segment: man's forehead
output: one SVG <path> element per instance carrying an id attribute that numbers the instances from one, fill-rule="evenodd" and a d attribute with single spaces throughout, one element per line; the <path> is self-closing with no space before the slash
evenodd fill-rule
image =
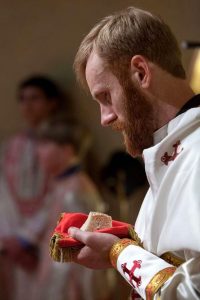
<path id="1" fill-rule="evenodd" d="M 95 84 L 106 81 L 106 70 L 108 70 L 106 63 L 104 62 L 102 58 L 101 59 L 97 53 L 93 51 L 89 57 L 89 59 L 88 59 L 85 72 L 86 80 L 89 86 Z"/>

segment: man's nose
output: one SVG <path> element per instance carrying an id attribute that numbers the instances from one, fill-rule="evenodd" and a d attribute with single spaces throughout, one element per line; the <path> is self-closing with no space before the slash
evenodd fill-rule
<path id="1" fill-rule="evenodd" d="M 111 107 L 107 106 L 102 106 L 100 107 L 101 113 L 101 125 L 104 126 L 109 126 L 113 121 L 117 119 L 117 117 L 113 111 Z"/>

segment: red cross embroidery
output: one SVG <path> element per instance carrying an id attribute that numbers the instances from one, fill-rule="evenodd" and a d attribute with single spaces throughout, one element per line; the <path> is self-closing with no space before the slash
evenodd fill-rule
<path id="1" fill-rule="evenodd" d="M 126 272 L 129 276 L 129 281 L 133 287 L 135 287 L 132 281 L 134 280 L 136 284 L 136 288 L 137 287 L 141 285 L 141 276 L 137 277 L 134 274 L 134 273 L 137 268 L 140 269 L 141 267 L 141 265 L 142 261 L 140 260 L 134 260 L 133 263 L 133 267 L 129 270 L 127 267 L 127 263 L 122 264 L 121 266 L 124 273 L 125 274 Z"/>
<path id="2" fill-rule="evenodd" d="M 181 143 L 180 140 L 176 142 L 173 146 L 174 150 L 172 154 L 173 155 L 168 155 L 168 152 L 165 152 L 163 156 L 161 157 L 161 161 L 166 165 L 168 165 L 169 161 L 174 161 L 175 159 L 180 153 L 183 149 L 183 147 L 178 153 L 178 147 L 179 147 Z"/>

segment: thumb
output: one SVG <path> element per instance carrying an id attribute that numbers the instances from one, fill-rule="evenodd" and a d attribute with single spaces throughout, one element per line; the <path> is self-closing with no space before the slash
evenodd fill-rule
<path id="1" fill-rule="evenodd" d="M 89 232 L 83 231 L 75 227 L 70 227 L 68 230 L 68 234 L 73 238 L 83 243 L 84 244 L 86 244 L 87 239 L 90 234 Z"/>

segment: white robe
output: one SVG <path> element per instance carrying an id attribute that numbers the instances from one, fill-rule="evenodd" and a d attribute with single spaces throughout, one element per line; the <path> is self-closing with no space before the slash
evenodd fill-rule
<path id="1" fill-rule="evenodd" d="M 123 272 L 122 265 L 126 263 L 129 270 L 132 268 L 134 260 L 140 261 L 141 266 L 135 270 L 134 276 L 138 277 L 141 276 L 141 282 L 139 286 L 134 289 L 141 295 L 142 299 L 147 299 L 145 291 L 148 284 L 157 273 L 164 269 L 174 267 L 159 257 L 166 252 L 171 252 L 185 261 L 165 283 L 153 299 L 158 299 L 159 297 L 164 300 L 174 299 L 200 299 L 200 107 L 191 109 L 172 120 L 166 125 L 155 133 L 155 145 L 143 152 L 147 177 L 150 185 L 150 188 L 144 200 L 136 222 L 135 229 L 143 243 L 144 249 L 133 245 L 129 246 L 122 251 L 118 258 L 117 265 L 118 270 L 126 280 L 130 283 L 128 274 Z M 175 148 L 172 146 L 180 140 L 180 144 L 177 149 L 178 155 L 174 155 Z M 163 155 L 169 159 L 164 163 Z M 132 281 L 130 284 L 136 286 L 136 282 Z"/>
<path id="2" fill-rule="evenodd" d="M 46 177 L 38 162 L 36 148 L 36 141 L 30 133 L 23 132 L 16 135 L 11 138 L 1 146 L 0 165 L 0 251 L 3 247 L 2 240 L 7 237 L 12 237 L 22 238 L 30 243 L 36 244 L 40 250 L 41 244 L 41 239 L 42 235 L 46 229 L 46 223 L 48 216 L 48 212 L 51 205 L 51 197 L 48 196 L 49 188 Z M 2 266 L 0 262 L 0 280 L 3 280 L 5 286 L 0 287 L 0 298 L 2 293 L 6 294 L 4 299 L 19 300 L 23 300 L 27 299 L 27 290 L 28 288 L 30 295 L 35 288 L 36 272 L 27 272 L 14 263 L 5 260 L 4 255 L 0 259 L 4 261 Z M 2 291 L 6 285 L 7 292 Z M 34 211 L 27 212 L 30 208 Z"/>

